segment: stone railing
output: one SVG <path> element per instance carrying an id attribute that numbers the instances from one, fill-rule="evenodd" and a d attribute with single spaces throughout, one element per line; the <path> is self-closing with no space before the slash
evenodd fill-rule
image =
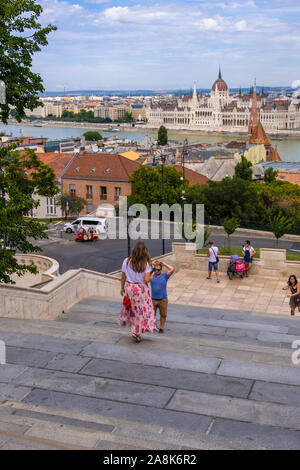
<path id="1" fill-rule="evenodd" d="M 19 264 L 23 264 L 27 265 L 34 264 L 37 266 L 39 273 L 49 276 L 56 277 L 59 275 L 59 263 L 55 260 L 51 258 L 43 256 L 32 254 L 16 254 L 16 258 Z"/>
<path id="2" fill-rule="evenodd" d="M 43 320 L 55 320 L 65 311 L 84 298 L 93 297 L 102 297 L 119 300 L 121 309 L 120 281 L 121 270 L 108 275 L 83 269 L 69 271 L 53 280 L 39 289 L 35 288 L 6 285 L 0 285 L 0 316 L 4 317 Z M 260 249 L 260 258 L 254 261 L 252 274 L 279 279 L 293 274 L 300 277 L 300 262 L 286 261 L 286 250 L 264 249 Z M 207 272 L 208 260 L 206 255 L 197 254 L 196 250 L 186 249 L 186 243 L 173 243 L 172 252 L 161 257 L 165 262 L 172 265 L 178 270 L 183 269 L 196 270 L 200 272 Z M 220 272 L 226 272 L 230 257 L 220 256 Z M 41 268 L 49 267 L 46 262 Z M 55 272 L 54 265 L 50 268 Z M 22 262 L 22 254 L 19 261 Z"/>
<path id="3" fill-rule="evenodd" d="M 71 270 L 60 276 L 45 286 L 39 289 L 9 285 L 0 285 L 0 316 L 3 317 L 28 319 L 39 320 L 55 320 L 65 311 L 79 301 L 87 297 L 107 297 L 121 300 L 120 291 L 120 281 L 116 277 L 82 269 Z"/>
<path id="4" fill-rule="evenodd" d="M 260 258 L 254 259 L 254 261 L 251 273 L 262 276 L 279 278 L 286 277 L 292 274 L 300 277 L 300 262 L 286 260 L 286 250 L 282 249 L 278 249 L 260 248 Z M 168 254 L 165 260 L 174 266 L 176 270 L 183 269 L 199 270 L 205 272 L 208 268 L 208 259 L 206 254 L 198 254 L 195 250 L 187 249 L 187 243 L 172 243 L 172 253 Z M 219 256 L 219 268 L 220 272 L 227 272 L 230 256 Z"/>
<path id="5" fill-rule="evenodd" d="M 16 285 L 22 287 L 31 287 L 48 282 L 56 278 L 59 274 L 59 263 L 54 259 L 39 255 L 34 254 L 17 254 L 16 258 L 19 264 L 29 265 L 34 264 L 38 270 L 38 274 L 32 274 L 27 272 L 22 276 L 13 275 L 12 278 Z"/>

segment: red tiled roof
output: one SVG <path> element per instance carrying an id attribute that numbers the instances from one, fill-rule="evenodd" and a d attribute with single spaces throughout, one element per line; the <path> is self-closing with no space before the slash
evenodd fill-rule
<path id="1" fill-rule="evenodd" d="M 189 182 L 190 185 L 200 184 L 207 184 L 209 180 L 207 177 L 190 169 L 186 168 L 184 170 L 185 177 Z M 174 168 L 181 173 L 182 173 L 182 166 L 180 165 L 175 165 Z"/>
<path id="2" fill-rule="evenodd" d="M 73 154 L 59 153 L 52 153 L 48 152 L 50 153 L 36 153 L 36 154 L 42 162 L 46 164 L 52 168 L 55 174 L 57 180 L 60 177 L 63 171 L 66 167 L 73 157 Z"/>
<path id="3" fill-rule="evenodd" d="M 90 179 L 107 180 L 128 181 L 134 171 L 140 168 L 140 164 L 130 160 L 117 154 L 106 154 L 98 153 L 92 154 L 86 153 L 82 153 L 77 155 L 72 163 L 63 176 L 63 178 Z"/>

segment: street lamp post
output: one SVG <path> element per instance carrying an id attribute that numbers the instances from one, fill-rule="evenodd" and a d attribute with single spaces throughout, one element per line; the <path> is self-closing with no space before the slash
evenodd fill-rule
<path id="1" fill-rule="evenodd" d="M 185 153 L 187 150 L 188 145 L 188 141 L 186 138 L 183 143 L 182 158 L 182 179 L 183 185 L 182 194 L 182 198 L 181 196 L 183 206 L 184 206 L 186 198 L 185 197 Z"/>
<path id="2" fill-rule="evenodd" d="M 133 219 L 135 215 L 135 214 L 127 204 L 127 241 L 128 257 L 129 259 L 131 252 L 131 248 L 130 237 L 129 228 L 130 224 Z"/>
<path id="3" fill-rule="evenodd" d="M 161 160 L 162 178 L 162 206 L 164 203 L 164 166 L 166 161 L 166 157 L 162 152 L 161 156 Z M 164 256 L 165 252 L 165 247 L 164 230 L 164 221 L 162 216 L 162 253 Z"/>
<path id="4" fill-rule="evenodd" d="M 4 187 L 1 192 L 1 202 L 3 209 L 5 206 L 6 200 L 5 193 Z M 6 249 L 7 247 L 7 233 L 5 232 L 3 232 L 3 248 Z M 6 160 L 9 164 L 12 160 L 12 159 L 9 154 Z M 0 173 L 2 173 L 4 177 L 4 172 L 4 171 L 0 165 Z"/>

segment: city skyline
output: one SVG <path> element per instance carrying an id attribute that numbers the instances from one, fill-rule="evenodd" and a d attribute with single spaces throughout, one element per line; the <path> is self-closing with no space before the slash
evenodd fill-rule
<path id="1" fill-rule="evenodd" d="M 287 86 L 300 79 L 299 36 L 300 5 L 297 0 L 280 1 L 276 0 L 205 1 L 187 0 L 156 1 L 146 0 L 39 0 L 44 9 L 41 19 L 43 25 L 50 22 L 58 26 L 58 30 L 49 36 L 49 45 L 34 58 L 34 70 L 41 73 L 46 91 L 97 89 L 135 90 L 140 89 L 190 89 L 195 79 L 199 88 L 210 88 L 215 78 L 220 63 L 223 75 L 231 88 L 251 86 L 255 75 L 260 86 Z"/>

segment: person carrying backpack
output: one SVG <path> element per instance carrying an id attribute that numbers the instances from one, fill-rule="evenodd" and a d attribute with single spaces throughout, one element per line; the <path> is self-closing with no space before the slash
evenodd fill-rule
<path id="1" fill-rule="evenodd" d="M 207 256 L 209 257 L 208 270 L 208 275 L 207 280 L 211 280 L 211 274 L 213 268 L 216 274 L 217 282 L 218 283 L 220 282 L 219 275 L 218 267 L 219 259 L 219 249 L 212 241 L 208 243 L 210 247 L 209 247 Z"/>

